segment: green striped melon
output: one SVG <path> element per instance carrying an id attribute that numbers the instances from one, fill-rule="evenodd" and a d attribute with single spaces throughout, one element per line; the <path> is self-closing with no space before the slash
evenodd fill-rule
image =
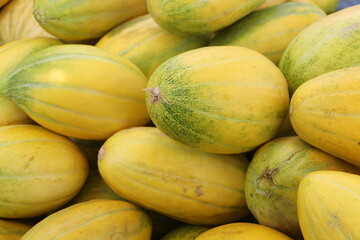
<path id="1" fill-rule="evenodd" d="M 196 225 L 185 224 L 185 225 L 179 227 L 175 229 L 168 233 L 159 240 L 194 240 L 197 236 L 206 231 L 210 229 L 210 226 L 206 226 Z"/>
<path id="2" fill-rule="evenodd" d="M 306 143 L 297 136 L 290 136 L 271 140 L 257 149 L 248 167 L 245 182 L 245 193 L 247 204 L 251 212 L 260 224 L 276 229 L 297 239 L 302 236 L 299 224 L 297 209 L 297 192 L 300 181 L 305 175 L 311 172 L 321 170 L 334 170 L 360 174 L 360 169 L 342 160 L 320 150 Z"/>
<path id="3" fill-rule="evenodd" d="M 0 218 L 23 218 L 34 217 L 42 215 L 52 211 L 64 205 L 79 192 L 85 181 L 88 174 L 88 163 L 78 147 L 69 139 L 37 125 L 25 124 L 19 125 L 1 126 L 0 128 Z"/>
<path id="4" fill-rule="evenodd" d="M 360 4 L 342 10 L 329 15 L 306 28 L 291 42 L 285 51 L 279 63 L 279 67 L 288 81 L 290 93 L 293 94 L 298 87 L 305 82 L 322 74 L 335 70 L 360 65 L 360 40 Z"/>
<path id="5" fill-rule="evenodd" d="M 146 86 L 147 80 L 143 73 L 129 60 L 93 46 L 78 44 L 67 44 L 60 46 L 54 46 L 38 51 L 22 61 L 10 75 L 7 81 L 0 81 L 0 95 L 13 101 L 29 116 L 37 123 L 53 131 L 73 138 L 93 140 L 103 140 L 120 130 L 128 127 L 145 125 L 149 120 L 145 99 L 145 94 L 142 89 Z"/>
<path id="6" fill-rule="evenodd" d="M 137 16 L 147 13 L 146 0 L 105 0 L 101 1 L 95 0 L 83 0 L 79 1 L 69 0 L 34 0 L 34 12 L 35 18 L 38 22 L 46 31 L 63 40 L 73 42 L 77 42 L 101 37 L 107 32 L 119 24 Z"/>
<path id="7" fill-rule="evenodd" d="M 211 46 L 188 51 L 170 59 L 157 68 L 149 80 L 146 91 L 147 106 L 151 118 L 155 125 L 166 134 L 176 140 L 200 150 L 215 153 L 238 153 L 250 151 L 274 137 L 286 116 L 289 102 L 289 98 L 286 81 L 282 73 L 269 59 L 253 50 L 236 46 Z"/>
<path id="8" fill-rule="evenodd" d="M 22 240 L 49 240 L 54 239 L 61 240 L 88 239 L 105 240 L 110 239 L 133 240 L 150 240 L 151 232 L 151 222 L 146 213 L 133 204 L 128 202 L 119 200 L 97 199 L 76 204 L 58 211 L 48 216 L 38 223 L 23 236 Z"/>
<path id="9" fill-rule="evenodd" d="M 208 44 L 208 36 L 181 37 L 167 31 L 156 24 L 151 16 L 149 14 L 132 19 L 125 23 L 121 24 L 106 34 L 97 42 L 96 46 L 103 49 L 113 52 L 128 59 L 138 66 L 148 78 L 159 65 L 166 60 L 176 55 L 189 50 L 205 46 Z"/>
<path id="10" fill-rule="evenodd" d="M 0 81 L 5 81 L 8 77 L 10 72 L 14 70 L 18 66 L 21 61 L 33 53 L 37 51 L 48 47 L 62 44 L 63 43 L 55 39 L 43 38 L 31 38 L 27 39 L 23 39 L 11 42 L 0 47 Z M 8 125 L 13 124 L 32 123 L 32 120 L 13 102 L 0 94 L 0 126 Z"/>
<path id="11" fill-rule="evenodd" d="M 257 11 L 256 11 L 241 19 L 227 28 L 222 30 L 211 40 L 210 45 L 229 45 L 246 47 L 255 50 L 264 55 L 274 62 L 276 64 L 278 64 L 283 53 L 286 48 L 290 43 L 303 29 L 326 16 L 326 14 L 319 8 L 313 5 L 298 3 L 284 3 Z"/>
<path id="12" fill-rule="evenodd" d="M 291 100 L 290 107 L 290 121 L 295 131 L 303 140 L 316 147 L 322 150 L 360 167 L 360 136 L 358 130 L 360 126 L 360 67 L 353 67 L 333 71 L 319 76 L 306 82 L 296 90 Z"/>
<path id="13" fill-rule="evenodd" d="M 168 137 L 158 129 L 154 127 L 136 127 L 120 131 L 108 138 L 100 150 L 98 164 L 100 173 L 106 183 L 120 196 L 142 207 L 190 224 L 209 225 L 219 224 L 237 220 L 249 215 L 245 200 L 243 185 L 248 164 L 248 160 L 241 155 L 224 155 L 207 153 L 193 149 Z"/>
<path id="14" fill-rule="evenodd" d="M 31 226 L 17 221 L 6 220 L 4 219 L 0 219 L 0 240 L 20 240 L 23 235 L 31 228 Z"/>
<path id="15" fill-rule="evenodd" d="M 56 38 L 50 34 L 43 29 L 35 19 L 33 12 L 33 1 L 25 0 L 11 0 L 7 5 L 3 7 L 0 13 L 0 45 L 11 42 L 17 40 L 27 38 L 45 37 L 52 38 Z"/>
<path id="16" fill-rule="evenodd" d="M 256 9 L 256 8 L 266 1 L 264 0 L 209 0 L 205 1 L 199 0 L 148 0 L 147 5 L 149 12 L 155 21 L 161 26 L 169 31 L 181 36 L 197 35 L 214 32 L 232 24 L 239 19 L 245 16 Z"/>
<path id="17" fill-rule="evenodd" d="M 299 220 L 304 239 L 309 240 L 327 240 L 331 239 L 338 240 L 355 240 L 360 239 L 360 175 L 336 171 L 317 171 L 309 174 L 302 179 L 299 186 L 298 195 L 298 204 Z"/>

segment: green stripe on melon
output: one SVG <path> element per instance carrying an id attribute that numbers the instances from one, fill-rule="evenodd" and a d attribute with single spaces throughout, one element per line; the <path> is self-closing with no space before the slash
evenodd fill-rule
<path id="1" fill-rule="evenodd" d="M 154 73 L 149 80 L 146 95 L 148 111 L 153 122 L 158 127 L 167 135 L 181 142 L 205 151 L 219 153 L 237 153 L 249 151 L 275 136 L 277 131 L 286 115 L 289 99 L 286 81 L 279 69 L 268 59 L 255 51 L 245 48 L 233 46 L 212 46 L 189 51 L 172 58 L 161 65 Z"/>
<path id="2" fill-rule="evenodd" d="M 291 41 L 306 27 L 311 24 L 326 16 L 326 14 L 319 8 L 313 5 L 298 3 L 286 3 L 266 8 L 252 13 L 228 27 L 222 30 L 211 40 L 210 45 L 229 45 L 240 46 L 250 48 L 259 52 L 266 56 L 276 64 L 279 62 L 283 52 Z"/>
<path id="3" fill-rule="evenodd" d="M 285 51 L 279 63 L 279 67 L 288 81 L 290 93 L 293 94 L 298 87 L 305 82 L 322 74 L 335 70 L 360 65 L 360 13 L 360 5 L 356 5 L 329 15 L 317 22 L 304 29 L 290 44 Z"/>

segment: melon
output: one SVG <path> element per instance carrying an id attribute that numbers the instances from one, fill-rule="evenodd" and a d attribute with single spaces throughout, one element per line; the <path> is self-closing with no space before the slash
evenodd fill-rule
<path id="1" fill-rule="evenodd" d="M 171 58 L 158 67 L 150 78 L 146 90 L 146 102 L 149 114 L 154 124 L 163 132 L 170 137 L 196 149 L 208 152 L 226 154 L 247 152 L 256 148 L 260 145 L 274 137 L 286 116 L 289 102 L 289 97 L 286 80 L 281 72 L 271 61 L 261 54 L 251 49 L 235 46 L 211 46 L 188 51 Z"/>
<path id="2" fill-rule="evenodd" d="M 313 78 L 331 71 L 360 65 L 360 40 L 360 4 L 346 8 L 335 13 L 331 14 L 312 24 L 302 31 L 288 46 L 284 52 L 280 61 L 279 67 L 284 74 L 288 82 L 290 94 L 292 95 L 297 88 L 305 82 Z"/>
<path id="3" fill-rule="evenodd" d="M 159 240 L 194 240 L 197 236 L 206 231 L 210 229 L 210 227 L 208 226 L 194 225 L 186 224 L 182 226 L 175 229 L 168 233 Z"/>
<path id="4" fill-rule="evenodd" d="M 20 222 L 16 221 L 1 219 L 0 220 L 0 240 L 20 240 L 23 235 L 29 230 L 30 230 L 31 226 Z"/>

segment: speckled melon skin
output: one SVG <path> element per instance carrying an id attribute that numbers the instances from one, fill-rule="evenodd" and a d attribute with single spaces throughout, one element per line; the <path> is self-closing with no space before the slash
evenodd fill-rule
<path id="1" fill-rule="evenodd" d="M 287 113 L 289 98 L 286 80 L 280 71 L 269 59 L 253 50 L 236 46 L 212 46 L 192 50 L 174 57 L 159 66 L 150 78 L 147 86 L 146 101 L 150 116 L 155 125 L 171 138 L 203 151 L 225 154 L 250 151 L 275 136 Z"/>
<path id="2" fill-rule="evenodd" d="M 149 12 L 157 23 L 164 28 L 173 33 L 184 36 L 204 34 L 213 32 L 228 26 L 253 11 L 266 0 L 221 0 L 223 1 L 209 0 L 205 1 L 201 0 L 148 0 L 147 5 Z"/>
<path id="3" fill-rule="evenodd" d="M 360 5 L 356 5 L 329 15 L 311 25 L 302 31 L 289 45 L 283 54 L 279 64 L 279 67 L 284 74 L 288 82 L 291 96 L 297 88 L 305 82 L 318 76 L 334 70 L 360 65 L 360 43 L 359 39 L 360 33 L 360 25 L 358 24 L 360 20 Z"/>

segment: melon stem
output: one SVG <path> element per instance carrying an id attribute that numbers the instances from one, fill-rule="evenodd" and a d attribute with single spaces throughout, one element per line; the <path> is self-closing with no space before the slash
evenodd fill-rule
<path id="1" fill-rule="evenodd" d="M 149 87 L 145 89 L 142 89 L 150 94 L 150 102 L 153 103 L 157 103 L 161 100 L 162 100 L 168 104 L 171 104 L 166 98 L 162 96 L 162 93 L 160 88 L 158 87 Z"/>

